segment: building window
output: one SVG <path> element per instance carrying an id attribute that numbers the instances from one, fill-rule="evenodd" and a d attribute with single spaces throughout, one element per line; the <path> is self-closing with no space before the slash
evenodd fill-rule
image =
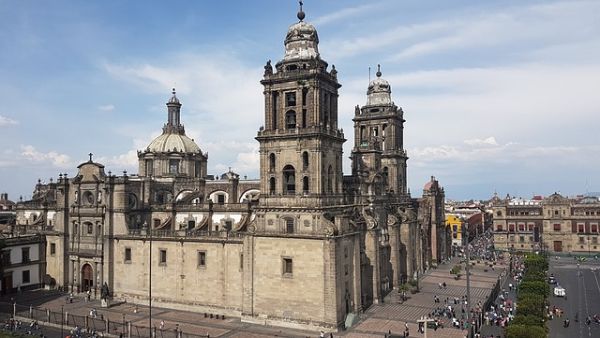
<path id="1" fill-rule="evenodd" d="M 276 186 L 276 179 L 273 177 L 271 177 L 269 183 L 269 193 L 271 194 L 275 194 Z"/>
<path id="2" fill-rule="evenodd" d="M 581 233 L 585 232 L 584 228 L 585 228 L 584 224 L 579 223 L 578 226 L 578 232 Z"/>
<path id="3" fill-rule="evenodd" d="M 514 235 L 510 235 L 510 241 L 513 242 L 515 241 L 515 236 Z"/>
<path id="4" fill-rule="evenodd" d="M 529 236 L 529 241 L 532 242 L 533 242 L 534 239 L 533 236 Z"/>
<path id="5" fill-rule="evenodd" d="M 497 231 L 503 231 L 503 228 L 502 224 L 497 224 Z"/>
<path id="6" fill-rule="evenodd" d="M 131 263 L 131 248 L 125 248 L 124 255 L 124 263 Z"/>
<path id="7" fill-rule="evenodd" d="M 198 251 L 198 267 L 204 268 L 205 266 L 206 268 L 206 252 L 204 251 Z"/>
<path id="8" fill-rule="evenodd" d="M 93 234 L 93 225 L 90 223 L 86 223 L 87 234 L 89 235 Z"/>
<path id="9" fill-rule="evenodd" d="M 53 256 L 56 254 L 56 245 L 55 243 L 51 243 L 50 246 L 50 255 Z"/>
<path id="10" fill-rule="evenodd" d="M 598 244 L 598 238 L 594 236 L 593 238 L 592 236 L 592 244 Z"/>
<path id="11" fill-rule="evenodd" d="M 519 242 L 521 242 L 521 243 L 525 241 L 524 238 L 524 236 L 519 236 Z"/>
<path id="12" fill-rule="evenodd" d="M 348 247 L 344 247 L 344 257 L 347 258 L 348 258 Z"/>
<path id="13" fill-rule="evenodd" d="M 145 162 L 145 166 L 146 176 L 152 176 L 153 174 L 153 160 L 146 160 Z"/>
<path id="14" fill-rule="evenodd" d="M 225 223 L 224 227 L 226 231 L 231 231 L 233 222 L 231 220 L 227 220 L 226 222 L 225 220 Z"/>
<path id="15" fill-rule="evenodd" d="M 515 225 L 513 224 L 509 224 L 509 232 L 514 232 L 515 230 Z"/>
<path id="16" fill-rule="evenodd" d="M 501 211 L 497 211 L 496 215 L 497 213 L 497 216 L 502 216 L 502 212 Z"/>
<path id="17" fill-rule="evenodd" d="M 159 265 L 166 265 L 167 261 L 167 250 L 165 249 L 160 249 L 159 260 Z"/>
<path id="18" fill-rule="evenodd" d="M 307 111 L 306 109 L 302 109 L 302 128 L 306 128 L 307 126 Z"/>
<path id="19" fill-rule="evenodd" d="M 290 218 L 286 219 L 285 218 L 286 232 L 286 233 L 290 234 L 294 233 L 294 220 Z"/>
<path id="20" fill-rule="evenodd" d="M 274 170 L 275 172 L 276 162 L 276 158 L 274 153 L 271 153 L 269 156 L 269 171 L 273 172 Z"/>
<path id="21" fill-rule="evenodd" d="M 307 170 L 309 166 L 309 155 L 307 151 L 303 152 L 302 156 L 303 170 Z"/>
<path id="22" fill-rule="evenodd" d="M 29 256 L 30 251 L 28 247 L 26 248 L 22 248 L 22 263 L 26 263 L 30 262 L 30 254 Z"/>
<path id="23" fill-rule="evenodd" d="M 561 224 L 554 224 L 553 227 L 554 231 L 561 231 Z"/>
<path id="24" fill-rule="evenodd" d="M 344 269 L 345 275 L 347 276 L 349 272 L 349 269 L 348 264 L 345 264 Z"/>
<path id="25" fill-rule="evenodd" d="M 217 197 L 217 204 L 222 205 L 226 204 L 225 203 L 225 195 L 223 194 L 218 194 Z"/>
<path id="26" fill-rule="evenodd" d="M 283 169 L 283 189 L 284 194 L 295 194 L 295 171 L 294 167 L 290 165 L 286 165 Z"/>
<path id="27" fill-rule="evenodd" d="M 169 162 L 169 173 L 172 174 L 178 174 L 179 172 L 179 160 L 175 159 L 170 159 Z"/>
<path id="28" fill-rule="evenodd" d="M 296 112 L 292 110 L 288 111 L 287 110 L 285 117 L 286 124 L 286 129 L 292 129 L 296 128 Z"/>
<path id="29" fill-rule="evenodd" d="M 302 104 L 304 107 L 307 103 L 307 100 L 308 88 L 302 88 Z"/>
<path id="30" fill-rule="evenodd" d="M 25 283 L 30 283 L 30 272 L 29 270 L 26 270 L 22 271 L 22 283 L 27 284 Z"/>
<path id="31" fill-rule="evenodd" d="M 201 163 L 200 161 L 195 161 L 194 164 L 194 173 L 196 178 L 202 177 L 201 176 L 202 171 L 201 168 L 202 168 Z"/>
<path id="32" fill-rule="evenodd" d="M 296 106 L 296 93 L 294 92 L 287 92 L 286 91 L 285 96 L 286 107 L 291 107 Z"/>
<path id="33" fill-rule="evenodd" d="M 303 178 L 303 191 L 306 195 L 309 191 L 309 178 L 305 176 Z"/>
<path id="34" fill-rule="evenodd" d="M 161 220 L 157 218 L 156 218 L 154 219 L 153 220 L 154 226 L 152 227 L 156 228 L 159 228 L 161 224 Z"/>
<path id="35" fill-rule="evenodd" d="M 293 262 L 292 258 L 286 257 L 284 257 L 283 260 L 283 268 L 282 266 L 283 275 L 287 277 L 291 277 L 293 273 Z"/>
<path id="36" fill-rule="evenodd" d="M 3 250 L 2 253 L 2 263 L 5 268 L 11 264 L 11 251 L 9 250 Z"/>
<path id="37" fill-rule="evenodd" d="M 584 243 L 585 242 L 585 238 L 582 236 L 580 237 L 579 238 L 579 243 Z"/>
<path id="38" fill-rule="evenodd" d="M 591 224 L 591 232 L 596 233 L 598 232 L 598 224 Z"/>
<path id="39" fill-rule="evenodd" d="M 243 271 L 243 263 L 244 259 L 243 261 L 244 256 L 243 253 L 240 253 L 240 268 L 239 266 L 240 271 Z"/>
<path id="40" fill-rule="evenodd" d="M 525 231 L 525 224 L 521 223 L 518 225 L 518 227 L 520 232 Z"/>

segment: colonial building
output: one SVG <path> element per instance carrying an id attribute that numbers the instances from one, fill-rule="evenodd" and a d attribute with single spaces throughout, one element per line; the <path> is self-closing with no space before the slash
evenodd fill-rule
<path id="1" fill-rule="evenodd" d="M 7 237 L 4 236 L 0 237 L 1 248 L 0 259 L 0 273 L 2 277 L 0 281 L 0 289 L 2 294 L 37 288 L 43 285 L 43 278 L 45 275 L 45 257 L 46 253 L 45 240 L 44 236 L 39 234 L 26 234 Z"/>
<path id="2" fill-rule="evenodd" d="M 600 202 L 597 197 L 566 198 L 557 193 L 555 193 L 546 198 L 539 198 L 528 200 L 508 196 L 503 200 L 496 196 L 492 199 L 494 238 L 496 248 L 503 250 L 533 251 L 546 250 L 553 252 L 567 252 L 585 254 L 596 254 L 600 252 L 600 244 L 598 243 L 600 218 Z"/>
<path id="3" fill-rule="evenodd" d="M 342 170 L 342 145 L 347 140 L 339 127 L 337 70 L 322 58 L 318 48 L 319 38 L 314 26 L 304 21 L 305 15 L 301 8 L 296 23 L 290 26 L 284 41 L 284 57 L 273 65 L 268 61 L 264 68 L 264 125 L 259 128 L 256 138 L 260 146 L 260 180 L 245 180 L 231 170 L 216 179 L 207 174 L 208 155 L 186 134 L 181 118 L 182 105 L 174 90 L 167 104 L 167 120 L 160 135 L 138 154 L 139 174 L 112 174 L 90 156 L 88 161 L 81 164 L 76 175 L 59 174 L 57 182 L 36 185 L 33 199 L 18 205 L 17 223 L 22 227 L 44 234 L 48 243 L 47 268 L 48 280 L 77 292 L 91 290 L 96 297 L 100 286 L 107 283 L 114 297 L 136 303 L 152 302 L 161 306 L 241 317 L 243 321 L 303 328 L 342 328 L 348 316 L 362 312 L 372 304 L 381 302 L 386 294 L 424 270 L 447 258 L 451 241 L 444 225 L 444 191 L 434 179 L 425 187 L 423 199 L 413 199 L 407 190 L 406 173 L 407 155 L 403 144 L 404 112 L 392 101 L 390 84 L 382 77 L 381 69 L 367 88 L 366 104 L 355 111 L 351 174 L 344 176 Z"/>

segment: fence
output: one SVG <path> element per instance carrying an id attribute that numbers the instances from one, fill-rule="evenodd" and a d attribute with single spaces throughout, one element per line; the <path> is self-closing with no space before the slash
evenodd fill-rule
<path id="1" fill-rule="evenodd" d="M 93 331 L 103 334 L 108 334 L 116 336 L 122 333 L 125 337 L 140 338 L 147 338 L 150 334 L 150 329 L 146 327 L 134 325 L 129 322 L 108 321 L 108 319 L 98 318 L 91 316 L 85 316 L 77 315 L 66 312 L 56 312 L 46 309 L 37 307 L 5 302 L 0 302 L 0 314 L 14 315 L 34 320 L 42 324 L 47 323 L 56 326 L 63 325 L 66 327 L 77 327 L 85 329 L 89 332 Z M 208 334 L 201 335 L 182 332 L 180 329 L 168 330 L 162 330 L 155 327 L 152 330 L 152 338 L 210 338 Z"/>

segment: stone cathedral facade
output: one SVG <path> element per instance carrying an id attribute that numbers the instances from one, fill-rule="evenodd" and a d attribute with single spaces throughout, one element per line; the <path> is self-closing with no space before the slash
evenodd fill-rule
<path id="1" fill-rule="evenodd" d="M 207 175 L 208 155 L 186 134 L 181 119 L 181 103 L 174 91 L 167 104 L 167 121 L 160 136 L 138 153 L 139 173 L 114 175 L 91 157 L 78 167 L 77 175 L 59 174 L 56 181 L 36 185 L 32 200 L 18 203 L 16 231 L 40 232 L 46 236 L 46 275 L 43 282 L 49 287 L 63 286 L 74 292 L 90 291 L 98 298 L 101 285 L 108 284 L 114 298 L 147 305 L 151 293 L 153 305 L 194 311 L 217 313 L 241 317 L 243 321 L 301 328 L 342 329 L 348 314 L 359 314 L 373 304 L 380 303 L 387 293 L 448 256 L 450 241 L 444 222 L 444 192 L 435 179 L 425 185 L 423 198 L 413 199 L 407 189 L 407 155 L 403 144 L 404 111 L 392 102 L 391 87 L 379 70 L 367 90 L 366 104 L 355 108 L 351 174 L 342 173 L 342 145 L 347 140 L 339 126 L 337 70 L 322 58 L 318 49 L 319 38 L 314 26 L 304 21 L 304 13 L 300 10 L 297 23 L 290 26 L 284 41 L 285 51 L 283 58 L 274 64 L 267 62 L 261 83 L 264 87 L 264 125 L 260 127 L 256 139 L 260 145 L 260 180 L 242 179 L 231 170 L 217 178 Z"/>

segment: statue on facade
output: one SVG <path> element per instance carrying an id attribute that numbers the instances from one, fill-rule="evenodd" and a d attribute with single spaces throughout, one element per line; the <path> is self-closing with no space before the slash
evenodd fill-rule
<path id="1" fill-rule="evenodd" d="M 105 281 L 101 289 L 101 299 L 106 301 L 109 297 L 110 291 L 107 283 Z"/>
<path id="2" fill-rule="evenodd" d="M 273 73 L 273 68 L 271 64 L 271 60 L 268 60 L 265 66 L 264 67 L 264 75 L 272 75 Z"/>

